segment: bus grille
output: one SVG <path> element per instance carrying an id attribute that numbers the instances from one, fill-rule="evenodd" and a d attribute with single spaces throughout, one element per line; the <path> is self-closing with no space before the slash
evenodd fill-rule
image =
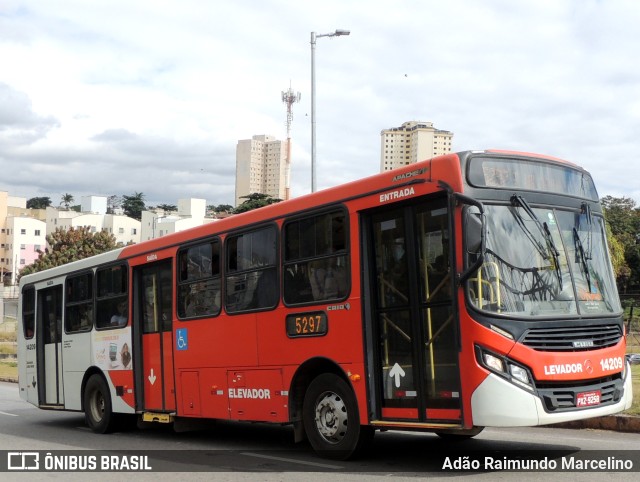
<path id="1" fill-rule="evenodd" d="M 624 392 L 622 377 L 615 378 L 607 377 L 607 378 L 592 381 L 589 385 L 581 385 L 579 386 L 561 383 L 537 384 L 538 394 L 544 403 L 545 410 L 548 412 L 553 412 L 576 409 L 575 402 L 577 394 L 583 392 L 600 391 L 600 406 L 613 404 L 619 402 Z M 584 407 L 584 409 L 592 408 L 594 407 Z"/>
<path id="2" fill-rule="evenodd" d="M 597 325 L 599 326 L 579 327 L 547 328 L 539 328 L 528 330 L 524 335 L 522 339 L 523 344 L 538 351 L 555 351 L 562 352 L 595 350 L 615 346 L 620 340 L 622 336 L 622 332 L 619 325 Z"/>

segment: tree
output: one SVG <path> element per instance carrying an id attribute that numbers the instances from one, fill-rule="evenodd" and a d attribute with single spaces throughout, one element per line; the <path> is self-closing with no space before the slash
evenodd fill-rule
<path id="1" fill-rule="evenodd" d="M 141 220 L 141 215 L 142 211 L 146 209 L 144 198 L 144 194 L 136 192 L 132 196 L 122 195 L 122 203 L 121 205 L 126 215 L 137 220 Z"/>
<path id="2" fill-rule="evenodd" d="M 177 211 L 177 207 L 176 205 L 168 204 L 160 204 L 156 207 L 166 212 L 170 212 Z"/>
<path id="3" fill-rule="evenodd" d="M 233 210 L 234 214 L 237 214 L 259 208 L 264 206 L 283 201 L 280 199 L 274 198 L 267 194 L 257 193 L 253 193 L 246 196 L 241 196 L 242 199 L 246 199 L 243 203 L 236 207 L 234 211 Z"/>
<path id="4" fill-rule="evenodd" d="M 631 273 L 625 259 L 625 252 L 624 247 L 612 233 L 611 228 L 607 223 L 606 227 L 607 243 L 609 248 L 611 261 L 616 279 L 621 281 L 620 286 L 627 285 L 623 282 L 630 278 Z"/>
<path id="5" fill-rule="evenodd" d="M 634 200 L 626 197 L 618 198 L 607 196 L 601 199 L 608 230 L 607 237 L 616 278 L 619 287 L 622 292 L 636 288 L 640 285 L 640 248 L 638 236 L 640 232 L 640 213 Z"/>
<path id="6" fill-rule="evenodd" d="M 47 243 L 51 247 L 44 250 L 38 250 L 39 255 L 37 260 L 32 264 L 27 266 L 21 270 L 19 277 L 69 263 L 117 248 L 116 240 L 113 235 L 105 231 L 91 233 L 90 227 L 86 226 L 76 228 L 72 227 L 67 230 L 58 227 L 53 233 L 46 236 Z"/>
<path id="7" fill-rule="evenodd" d="M 68 193 L 66 193 L 62 195 L 60 206 L 61 205 L 63 206 L 68 210 L 71 204 L 74 200 L 74 196 Z"/>
<path id="8" fill-rule="evenodd" d="M 620 198 L 616 198 L 611 196 L 605 196 L 601 201 L 607 222 L 611 228 L 613 235 L 625 245 L 635 244 L 637 234 L 640 233 L 640 217 L 633 199 L 624 197 Z"/>
<path id="9" fill-rule="evenodd" d="M 234 209 L 233 206 L 226 204 L 221 204 L 219 205 L 208 205 L 207 208 L 208 211 L 214 213 L 232 213 Z"/>
<path id="10" fill-rule="evenodd" d="M 50 197 L 35 197 L 27 200 L 26 207 L 30 209 L 45 209 L 50 206 L 51 206 L 52 202 Z"/>
<path id="11" fill-rule="evenodd" d="M 114 214 L 116 209 L 120 207 L 122 202 L 122 198 L 116 195 L 112 195 L 107 198 L 107 214 Z"/>

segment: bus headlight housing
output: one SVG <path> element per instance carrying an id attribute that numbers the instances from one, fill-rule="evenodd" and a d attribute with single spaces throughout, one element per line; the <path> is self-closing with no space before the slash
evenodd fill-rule
<path id="1" fill-rule="evenodd" d="M 510 364 L 509 367 L 511 375 L 513 378 L 525 384 L 530 384 L 528 373 L 526 369 L 518 365 Z"/>
<path id="2" fill-rule="evenodd" d="M 533 379 L 529 371 L 529 369 L 504 356 L 498 355 L 482 347 L 476 346 L 476 352 L 479 363 L 492 372 L 527 390 L 534 391 Z"/>
<path id="3" fill-rule="evenodd" d="M 494 355 L 488 352 L 483 352 L 483 358 L 484 364 L 490 369 L 496 372 L 501 373 L 505 372 L 504 364 L 501 358 Z"/>

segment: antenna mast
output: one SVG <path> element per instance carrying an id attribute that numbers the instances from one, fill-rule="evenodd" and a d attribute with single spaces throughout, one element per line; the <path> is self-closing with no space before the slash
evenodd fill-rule
<path id="1" fill-rule="evenodd" d="M 286 156 L 285 165 L 285 200 L 290 199 L 290 181 L 291 159 L 291 127 L 293 116 L 292 105 L 295 103 L 300 102 L 301 96 L 301 92 L 294 92 L 291 86 L 291 82 L 288 91 L 282 91 L 281 94 L 282 101 L 287 105 L 287 120 L 286 118 L 287 136 Z"/>

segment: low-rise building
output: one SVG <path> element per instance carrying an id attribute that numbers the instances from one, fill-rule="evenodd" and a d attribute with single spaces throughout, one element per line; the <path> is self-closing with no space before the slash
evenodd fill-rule
<path id="1" fill-rule="evenodd" d="M 204 224 L 215 221 L 215 219 L 206 217 L 206 200 L 202 199 L 191 198 L 189 199 L 178 199 L 178 211 L 166 212 L 160 209 L 152 211 L 143 211 L 141 221 L 142 230 L 141 237 L 143 241 L 157 238 Z"/>
<path id="2" fill-rule="evenodd" d="M 46 212 L 47 233 L 54 232 L 58 227 L 66 230 L 70 228 L 89 227 L 92 234 L 103 230 L 114 235 L 117 243 L 127 244 L 140 242 L 141 222 L 122 214 L 107 214 L 107 198 L 103 196 L 86 196 L 82 198 L 81 212 L 51 207 L 47 207 Z"/>

